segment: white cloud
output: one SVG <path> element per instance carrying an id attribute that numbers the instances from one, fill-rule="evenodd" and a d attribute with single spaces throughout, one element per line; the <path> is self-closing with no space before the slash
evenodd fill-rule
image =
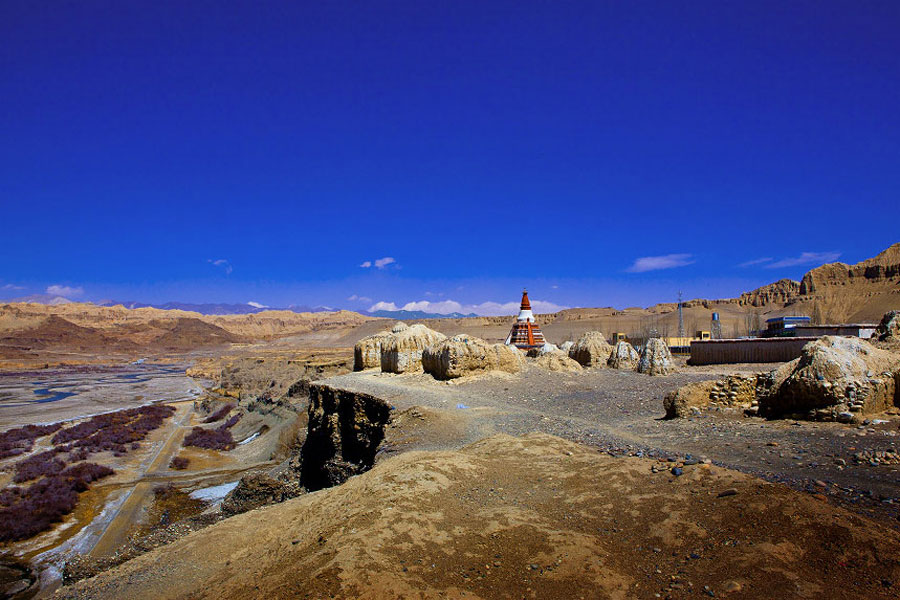
<path id="1" fill-rule="evenodd" d="M 369 312 L 373 312 L 381 310 L 390 311 L 394 311 L 401 310 L 392 302 L 387 302 L 381 301 L 374 304 L 369 308 Z"/>
<path id="2" fill-rule="evenodd" d="M 365 261 L 359 265 L 362 268 L 369 268 L 373 266 L 378 269 L 383 269 L 387 266 L 391 264 L 396 264 L 396 260 L 392 257 L 384 257 L 382 258 L 376 259 L 373 261 Z"/>
<path id="3" fill-rule="evenodd" d="M 760 258 L 747 261 L 742 263 L 737 266 L 741 268 L 744 268 L 752 266 L 759 265 L 775 260 L 770 257 L 763 257 L 765 258 Z"/>
<path id="4" fill-rule="evenodd" d="M 559 286 L 557 285 L 553 285 L 552 284 L 551 289 L 559 289 Z"/>
<path id="5" fill-rule="evenodd" d="M 226 275 L 230 275 L 233 271 L 233 267 L 227 259 L 208 259 L 208 263 L 220 268 L 224 271 Z"/>
<path id="6" fill-rule="evenodd" d="M 372 301 L 372 299 L 368 297 L 364 296 L 360 296 L 356 294 L 353 294 L 346 299 L 349 301 L 362 302 L 367 303 Z"/>
<path id="7" fill-rule="evenodd" d="M 26 289 L 24 286 L 20 286 L 9 283 L 7 284 L 6 284 L 1 288 L 0 289 L 5 290 L 20 291 Z"/>
<path id="8" fill-rule="evenodd" d="M 827 252 L 802 252 L 798 257 L 785 258 L 765 266 L 770 269 L 805 265 L 819 265 L 836 261 L 840 257 L 841 253 L 836 251 L 831 251 Z"/>
<path id="9" fill-rule="evenodd" d="M 81 287 L 73 287 L 62 285 L 51 285 L 46 288 L 46 293 L 53 296 L 73 297 L 82 295 L 85 290 Z"/>
<path id="10" fill-rule="evenodd" d="M 520 306 L 519 302 L 498 303 L 489 301 L 478 304 L 464 304 L 451 300 L 446 300 L 438 302 L 433 302 L 426 300 L 407 302 L 399 308 L 394 302 L 379 302 L 370 307 L 369 311 L 373 312 L 379 310 L 394 311 L 398 310 L 417 311 L 440 314 L 460 313 L 465 314 L 473 313 L 482 316 L 498 316 L 513 315 L 518 313 Z M 568 308 L 551 302 L 536 300 L 531 300 L 532 309 L 536 313 L 548 313 L 555 312 Z"/>
<path id="11" fill-rule="evenodd" d="M 446 314 L 454 312 L 462 312 L 464 307 L 459 302 L 448 300 L 437 302 L 433 302 L 425 300 L 410 302 L 402 306 L 402 310 L 432 312 L 442 314 Z"/>
<path id="12" fill-rule="evenodd" d="M 695 263 L 691 254 L 668 254 L 668 255 L 644 257 L 638 258 L 625 272 L 637 273 L 680 267 Z"/>
<path id="13" fill-rule="evenodd" d="M 268 306 L 254 301 L 248 301 L 247 304 L 252 307 L 260 309 L 267 308 L 268 308 Z"/>

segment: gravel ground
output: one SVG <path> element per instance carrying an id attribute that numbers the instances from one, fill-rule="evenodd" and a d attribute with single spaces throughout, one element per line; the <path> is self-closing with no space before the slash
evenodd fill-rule
<path id="1" fill-rule="evenodd" d="M 707 457 L 716 464 L 746 472 L 814 494 L 823 495 L 846 508 L 874 517 L 900 530 L 900 465 L 867 459 L 875 453 L 897 450 L 900 419 L 895 415 L 880 416 L 888 422 L 863 427 L 834 423 L 803 422 L 745 417 L 739 409 L 715 409 L 688 419 L 665 420 L 662 401 L 665 394 L 687 383 L 718 378 L 720 374 L 761 370 L 759 365 L 732 366 L 720 370 L 683 368 L 678 373 L 661 377 L 605 369 L 571 373 L 550 372 L 533 367 L 518 375 L 497 374 L 448 383 L 437 382 L 427 375 L 393 375 L 370 371 L 333 377 L 322 382 L 339 388 L 372 394 L 391 402 L 399 411 L 417 405 L 456 412 L 469 418 L 466 434 L 441 447 L 458 447 L 497 432 L 519 435 L 537 430 L 585 444 L 613 454 L 701 460 Z"/>

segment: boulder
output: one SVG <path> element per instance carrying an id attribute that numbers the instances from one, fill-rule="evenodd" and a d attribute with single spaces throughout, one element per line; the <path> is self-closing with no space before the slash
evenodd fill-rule
<path id="1" fill-rule="evenodd" d="M 606 366 L 608 360 L 612 351 L 612 346 L 608 344 L 602 333 L 598 331 L 589 331 L 582 335 L 572 346 L 568 352 L 569 357 L 575 360 L 584 367 L 597 367 Z"/>
<path id="2" fill-rule="evenodd" d="M 666 418 L 674 418 L 685 417 L 714 405 L 719 406 L 753 408 L 757 402 L 757 387 L 758 375 L 731 375 L 722 380 L 697 382 L 688 384 L 666 395 L 663 402 L 666 413 Z"/>
<path id="3" fill-rule="evenodd" d="M 688 417 L 693 413 L 692 409 L 702 409 L 707 407 L 710 402 L 710 395 L 713 390 L 716 383 L 715 381 L 702 381 L 688 384 L 666 395 L 663 402 L 667 419 Z"/>
<path id="4" fill-rule="evenodd" d="M 564 352 L 560 350 L 545 352 L 536 358 L 535 363 L 541 367 L 551 371 L 574 372 L 581 371 L 582 367 L 578 362 L 572 359 Z"/>
<path id="5" fill-rule="evenodd" d="M 650 375 L 665 375 L 670 373 L 674 370 L 672 356 L 664 340 L 657 338 L 650 338 L 646 343 L 640 355 L 636 371 Z"/>
<path id="6" fill-rule="evenodd" d="M 299 495 L 302 491 L 298 481 L 282 481 L 264 473 L 255 473 L 241 478 L 236 488 L 229 492 L 223 501 L 221 507 L 222 513 L 228 516 L 242 513 L 265 505 L 279 503 Z"/>
<path id="7" fill-rule="evenodd" d="M 562 351 L 568 353 L 571 348 L 574 344 L 574 342 L 569 340 L 567 340 L 560 345 L 559 348 Z"/>
<path id="8" fill-rule="evenodd" d="M 561 351 L 556 345 L 549 343 L 545 343 L 544 345 L 538 348 L 532 348 L 527 351 L 526 354 L 529 358 L 536 358 L 544 355 L 549 353 Z"/>
<path id="9" fill-rule="evenodd" d="M 407 324 L 401 321 L 397 321 L 393 326 L 391 330 L 392 333 L 399 333 L 409 328 Z"/>
<path id="10" fill-rule="evenodd" d="M 615 369 L 634 370 L 638 363 L 640 356 L 630 343 L 623 341 L 619 341 L 613 348 L 607 362 L 608 366 Z"/>
<path id="11" fill-rule="evenodd" d="M 466 335 L 457 335 L 424 348 L 421 359 L 423 370 L 441 381 L 489 371 L 501 371 L 515 373 L 520 370 L 524 362 L 524 357 L 515 347 L 499 344 L 490 344 L 478 338 Z"/>
<path id="12" fill-rule="evenodd" d="M 900 311 L 893 310 L 884 314 L 876 330 L 875 337 L 880 341 L 895 341 L 900 342 Z"/>
<path id="13" fill-rule="evenodd" d="M 897 374 L 900 369 L 900 354 L 880 349 L 861 339 L 852 337 L 825 336 L 804 346 L 801 356 L 767 375 L 760 385 L 759 398 L 759 413 L 768 416 L 790 415 L 794 418 L 808 418 L 818 420 L 858 420 L 863 415 L 882 412 L 897 402 Z"/>
<path id="14" fill-rule="evenodd" d="M 354 371 L 359 371 L 374 368 L 380 368 L 381 364 L 381 359 L 382 347 L 393 335 L 389 332 L 381 332 L 363 338 L 356 343 L 354 347 Z"/>
<path id="15" fill-rule="evenodd" d="M 432 330 L 421 324 L 415 324 L 390 335 L 389 339 L 382 345 L 381 356 L 381 372 L 398 373 L 416 372 L 422 369 L 421 357 L 425 348 L 443 341 L 447 337 L 442 334 Z"/>

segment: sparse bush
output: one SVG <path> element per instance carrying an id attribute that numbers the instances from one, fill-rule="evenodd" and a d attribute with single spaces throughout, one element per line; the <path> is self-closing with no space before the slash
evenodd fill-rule
<path id="1" fill-rule="evenodd" d="M 242 414 L 237 414 L 229 418 L 223 425 L 218 428 L 220 429 L 229 429 L 235 425 L 241 418 Z"/>
<path id="2" fill-rule="evenodd" d="M 62 424 L 58 423 L 50 425 L 28 425 L 18 428 L 11 429 L 0 434 L 0 459 L 19 455 L 27 452 L 31 450 L 36 439 L 55 432 L 62 428 Z"/>
<path id="3" fill-rule="evenodd" d="M 61 472 L 65 467 L 65 462 L 57 458 L 55 450 L 49 450 L 31 456 L 15 464 L 15 474 L 12 481 L 16 483 L 21 483 L 42 477 L 54 475 Z"/>
<path id="4" fill-rule="evenodd" d="M 89 453 L 112 451 L 117 456 L 122 456 L 128 452 L 126 445 L 130 445 L 131 449 L 137 449 L 139 444 L 149 433 L 162 425 L 163 421 L 176 412 L 173 407 L 165 405 L 149 405 L 133 409 L 98 415 L 82 423 L 58 432 L 51 441 L 56 445 L 68 443 Z"/>
<path id="5" fill-rule="evenodd" d="M 222 427 L 214 429 L 206 429 L 199 427 L 194 427 L 190 433 L 184 438 L 183 446 L 191 446 L 208 449 L 221 450 L 231 450 L 236 446 L 231 433 L 227 428 Z"/>
<path id="6" fill-rule="evenodd" d="M 207 424 L 212 423 L 218 421 L 222 419 L 230 413 L 234 408 L 234 404 L 227 404 L 220 408 L 215 412 L 206 418 L 203 423 Z"/>
<path id="7" fill-rule="evenodd" d="M 187 468 L 190 462 L 188 458 L 177 456 L 179 457 L 174 457 L 170 463 L 170 468 L 177 470 L 183 470 Z"/>
<path id="8" fill-rule="evenodd" d="M 77 502 L 78 493 L 87 490 L 91 482 L 113 474 L 113 470 L 107 467 L 91 463 L 83 463 L 45 477 L 27 488 L 19 487 L 10 487 L 0 491 L 0 542 L 20 540 L 29 538 L 49 528 L 73 510 Z"/>

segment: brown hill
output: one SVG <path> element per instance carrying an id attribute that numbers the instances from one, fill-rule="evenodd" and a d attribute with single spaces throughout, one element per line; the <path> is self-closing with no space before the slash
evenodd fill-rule
<path id="1" fill-rule="evenodd" d="M 265 311 L 257 314 L 208 316 L 189 311 L 148 308 L 102 307 L 78 302 L 53 306 L 20 303 L 0 305 L 0 346 L 19 351 L 62 347 L 112 349 L 136 348 L 181 351 L 239 341 L 273 341 L 281 347 L 349 347 L 364 336 L 388 328 L 389 320 L 373 318 L 349 311 L 314 313 L 295 313 L 287 311 Z M 786 278 L 728 300 L 693 299 L 683 303 L 686 334 L 711 329 L 711 314 L 718 313 L 725 337 L 743 336 L 763 325 L 766 318 L 790 314 L 810 315 L 817 322 L 878 321 L 887 310 L 900 309 L 900 242 L 874 257 L 854 265 L 832 263 L 809 271 L 800 283 Z M 654 329 L 665 335 L 678 335 L 678 316 L 676 303 L 662 303 L 646 308 L 575 308 L 536 317 L 548 340 L 554 343 L 575 339 L 587 330 L 598 330 L 608 337 L 616 331 L 638 338 Z M 455 319 L 432 319 L 421 321 L 430 328 L 448 335 L 464 333 L 493 342 L 505 340 L 511 323 L 511 316 Z M 65 325 L 59 321 L 44 322 L 51 315 L 81 328 L 64 335 Z M 87 329 L 99 334 L 93 338 Z"/>
<path id="2" fill-rule="evenodd" d="M 73 349 L 83 350 L 107 347 L 114 347 L 122 349 L 129 348 L 133 349 L 136 345 L 126 340 L 117 340 L 96 329 L 77 325 L 66 320 L 56 315 L 50 315 L 44 318 L 30 321 L 24 329 L 3 332 L 0 336 L 0 346 L 13 347 L 24 349 L 41 349 L 63 345 Z"/>
<path id="3" fill-rule="evenodd" d="M 49 306 L 40 304 L 15 303 L 0 305 L 0 359 L 37 360 L 47 362 L 84 361 L 72 353 L 107 355 L 181 352 L 239 342 L 250 342 L 294 335 L 313 336 L 331 332 L 338 336 L 373 319 L 353 312 L 343 311 L 328 313 L 294 313 L 286 311 L 269 311 L 248 315 L 207 316 L 187 311 L 146 308 L 128 309 L 122 306 L 101 307 L 90 304 L 76 303 Z M 8 365 L 14 367 L 25 365 L 15 362 Z"/>
<path id="4" fill-rule="evenodd" d="M 895 598 L 900 575 L 900 543 L 895 533 L 813 497 L 736 472 L 708 465 L 685 466 L 683 476 L 654 470 L 655 460 L 611 457 L 589 448 L 541 433 L 518 438 L 498 434 L 455 452 L 411 452 L 387 460 L 342 485 L 232 517 L 58 592 L 60 598 L 213 598 L 220 599 L 273 598 L 602 598 L 705 597 L 846 599 L 851 598 Z"/>
<path id="5" fill-rule="evenodd" d="M 800 282 L 784 279 L 741 295 L 738 300 L 740 304 L 758 308 L 791 307 L 796 314 L 803 314 L 813 317 L 814 321 L 826 323 L 857 322 L 877 322 L 886 311 L 900 307 L 900 242 L 891 246 L 876 256 L 853 265 L 838 262 L 820 266 L 807 272 Z"/>

